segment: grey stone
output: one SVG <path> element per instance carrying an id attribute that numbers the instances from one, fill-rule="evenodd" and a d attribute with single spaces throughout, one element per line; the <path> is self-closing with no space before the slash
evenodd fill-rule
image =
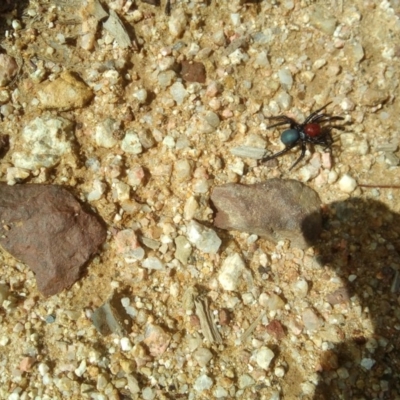
<path id="1" fill-rule="evenodd" d="M 116 333 L 122 336 L 126 334 L 126 330 L 123 325 L 124 315 L 118 307 L 116 307 L 116 301 L 111 298 L 105 303 L 94 311 L 91 317 L 92 322 L 100 334 L 106 336 L 112 333 Z"/>
<path id="2" fill-rule="evenodd" d="M 286 239 L 290 240 L 293 246 L 304 249 L 316 242 L 322 230 L 322 220 L 320 208 L 321 202 L 317 193 L 313 190 L 300 182 L 293 180 L 272 179 L 261 183 L 250 185 L 234 184 L 230 183 L 214 188 L 211 198 L 217 210 L 214 225 L 218 228 L 243 231 L 259 235 L 275 242 Z"/>
<path id="3" fill-rule="evenodd" d="M 175 242 L 176 249 L 175 254 L 175 258 L 176 258 L 184 265 L 186 265 L 190 256 L 192 252 L 192 248 L 187 238 L 183 236 L 179 236 L 174 240 Z"/>
<path id="4" fill-rule="evenodd" d="M 73 153 L 74 127 L 74 123 L 67 119 L 59 117 L 45 116 L 38 117 L 26 124 L 22 130 L 21 139 L 18 146 L 14 151 L 12 155 L 12 160 L 15 167 L 33 170 L 44 167 L 49 168 L 53 167 L 59 163 L 63 157 L 66 157 L 70 165 L 74 163 L 72 156 L 67 156 Z"/>

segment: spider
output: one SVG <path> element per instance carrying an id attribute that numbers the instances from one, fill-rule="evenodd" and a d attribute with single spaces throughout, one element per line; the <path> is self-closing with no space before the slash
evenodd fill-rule
<path id="1" fill-rule="evenodd" d="M 344 118 L 339 116 L 332 116 L 320 112 L 333 102 L 331 102 L 310 114 L 301 125 L 294 120 L 284 115 L 269 118 L 281 121 L 266 128 L 267 129 L 287 124 L 290 124 L 290 129 L 283 131 L 280 138 L 285 147 L 284 149 L 276 153 L 263 158 L 260 162 L 264 163 L 278 157 L 286 153 L 295 147 L 301 144 L 301 153 L 299 157 L 290 168 L 289 171 L 293 169 L 301 160 L 304 156 L 307 148 L 307 143 L 322 145 L 325 149 L 331 147 L 333 141 L 330 127 L 326 127 L 323 129 L 320 124 L 329 121 L 340 120 L 344 120 Z"/>

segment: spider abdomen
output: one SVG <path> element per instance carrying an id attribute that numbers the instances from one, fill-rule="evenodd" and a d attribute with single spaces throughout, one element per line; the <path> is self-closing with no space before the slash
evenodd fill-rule
<path id="1" fill-rule="evenodd" d="M 321 126 L 317 123 L 309 123 L 304 126 L 304 131 L 307 136 L 312 137 L 316 137 L 320 135 L 321 133 Z"/>
<path id="2" fill-rule="evenodd" d="M 299 138 L 300 136 L 299 132 L 295 129 L 287 129 L 289 130 L 285 130 L 281 135 L 281 140 L 283 144 L 288 145 L 294 144 Z"/>

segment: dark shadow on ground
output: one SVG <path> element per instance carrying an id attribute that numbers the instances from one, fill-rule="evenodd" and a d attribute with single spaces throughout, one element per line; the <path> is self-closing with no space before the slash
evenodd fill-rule
<path id="1" fill-rule="evenodd" d="M 321 265 L 331 267 L 343 281 L 342 297 L 345 302 L 347 297 L 357 296 L 362 306 L 363 319 L 372 322 L 373 337 L 364 337 L 363 332 L 350 325 L 342 328 L 348 333 L 345 341 L 321 355 L 320 363 L 324 366 L 319 374 L 319 381 L 313 400 L 345 400 L 400 399 L 400 215 L 391 211 L 382 202 L 353 198 L 345 201 L 332 203 L 327 208 L 327 217 L 324 228 L 323 239 L 315 248 Z M 356 276 L 355 281 L 349 282 L 349 276 Z M 373 364 L 371 368 L 365 368 L 369 363 Z"/>
<path id="2" fill-rule="evenodd" d="M 15 18 L 21 18 L 24 10 L 27 6 L 29 4 L 29 0 L 0 0 L 0 32 L 5 33 L 3 32 L 7 27 L 6 21 L 6 17 L 11 15 Z"/>

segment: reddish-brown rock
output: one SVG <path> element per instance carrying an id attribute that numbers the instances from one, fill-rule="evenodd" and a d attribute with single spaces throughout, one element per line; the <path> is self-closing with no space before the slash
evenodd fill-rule
<path id="1" fill-rule="evenodd" d="M 275 242 L 285 239 L 289 239 L 294 247 L 306 248 L 313 244 L 320 235 L 322 228 L 322 218 L 320 208 L 321 202 L 319 196 L 314 190 L 295 180 L 270 179 L 264 182 L 252 185 L 232 184 L 227 184 L 216 187 L 212 192 L 211 199 L 217 210 L 216 217 L 214 223 L 218 228 L 243 231 L 256 234 Z"/>
<path id="2" fill-rule="evenodd" d="M 181 74 L 183 79 L 188 82 L 192 82 L 205 83 L 206 79 L 206 72 L 204 64 L 200 62 L 183 61 L 182 63 L 182 67 Z"/>
<path id="3" fill-rule="evenodd" d="M 53 295 L 72 285 L 80 277 L 82 268 L 89 258 L 98 251 L 99 247 L 106 239 L 106 230 L 96 217 L 83 210 L 81 205 L 72 194 L 60 186 L 35 184 L 10 186 L 0 183 L 0 245 L 12 255 L 26 264 L 35 272 L 38 288 L 44 295 Z"/>

